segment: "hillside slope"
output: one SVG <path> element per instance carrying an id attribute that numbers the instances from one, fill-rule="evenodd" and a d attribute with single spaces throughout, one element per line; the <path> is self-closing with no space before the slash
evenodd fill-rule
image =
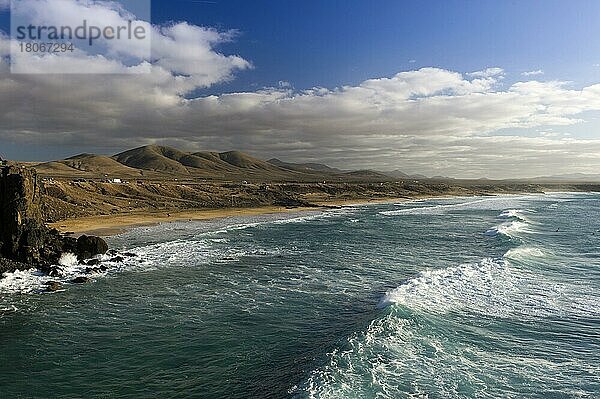
<path id="1" fill-rule="evenodd" d="M 341 182 L 368 181 L 389 181 L 390 177 L 376 171 L 344 171 L 317 163 L 293 164 L 274 159 L 264 161 L 239 151 L 217 152 L 185 152 L 172 147 L 155 145 L 147 145 L 122 152 L 111 157 L 91 154 L 82 154 L 63 160 L 41 163 L 34 166 L 42 176 L 65 178 L 71 177 L 95 179 L 109 177 L 114 178 L 184 180 L 194 180 L 198 179 L 218 181 L 307 182 L 337 181 Z"/>
<path id="2" fill-rule="evenodd" d="M 253 157 L 239 151 L 219 152 L 196 152 L 192 153 L 184 152 L 174 148 L 165 146 L 150 145 L 126 151 L 112 157 L 115 161 L 133 168 L 148 170 L 170 174 L 213 179 L 241 179 L 264 180 L 319 180 L 322 176 L 317 176 L 313 173 L 294 171 L 277 166 Z"/>

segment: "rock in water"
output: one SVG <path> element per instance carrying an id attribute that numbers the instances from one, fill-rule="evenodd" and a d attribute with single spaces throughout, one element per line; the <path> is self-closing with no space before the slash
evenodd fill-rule
<path id="1" fill-rule="evenodd" d="M 70 281 L 74 284 L 84 284 L 90 282 L 91 280 L 90 278 L 82 276 L 80 276 Z"/>
<path id="2" fill-rule="evenodd" d="M 58 291 L 62 289 L 62 284 L 59 282 L 53 281 L 51 281 L 47 283 L 46 290 L 48 292 L 54 292 Z"/>
<path id="3" fill-rule="evenodd" d="M 31 267 L 25 264 L 17 262 L 4 258 L 0 257 L 0 278 L 1 280 L 3 274 L 7 272 L 12 272 L 16 270 L 25 270 Z"/>
<path id="4" fill-rule="evenodd" d="M 0 271 L 5 272 L 11 272 L 18 269 L 27 269 L 35 266 L 48 273 L 51 266 L 57 264 L 62 254 L 68 252 L 76 254 L 79 260 L 85 259 L 107 251 L 108 247 L 105 241 L 97 237 L 84 236 L 78 240 L 61 235 L 58 230 L 48 228 L 44 223 L 42 215 L 42 198 L 43 186 L 38 179 L 35 170 L 16 166 L 0 167 L 0 258 L 6 258 L 0 265 Z"/>
<path id="5" fill-rule="evenodd" d="M 77 253 L 79 261 L 86 259 L 88 259 L 96 255 L 106 253 L 108 250 L 108 245 L 103 239 L 99 237 L 82 235 L 77 240 Z"/>

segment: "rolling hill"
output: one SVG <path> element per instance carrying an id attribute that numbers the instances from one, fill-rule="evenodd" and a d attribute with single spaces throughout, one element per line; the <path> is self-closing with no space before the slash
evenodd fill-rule
<path id="1" fill-rule="evenodd" d="M 311 177 L 306 175 L 288 170 L 250 156 L 244 153 L 237 151 L 221 152 L 203 152 L 187 153 L 174 148 L 165 146 L 150 145 L 126 151 L 112 157 L 115 161 L 133 168 L 148 170 L 174 175 L 180 175 L 184 176 L 223 179 L 274 179 L 278 180 L 295 179 L 304 180 Z"/>
<path id="2" fill-rule="evenodd" d="M 266 161 L 251 156 L 239 151 L 217 152 L 186 152 L 172 147 L 155 145 L 148 145 L 121 152 L 111 157 L 92 154 L 82 154 L 62 160 L 36 164 L 36 168 L 40 174 L 53 177 L 112 178 L 118 177 L 131 178 L 184 179 L 188 180 L 201 179 L 225 181 L 287 181 L 291 182 L 350 181 L 385 181 L 393 179 L 388 175 L 372 170 L 344 171 L 318 163 L 289 163 L 274 158 Z"/>
<path id="3" fill-rule="evenodd" d="M 90 154 L 81 154 L 62 160 L 42 163 L 35 165 L 37 172 L 43 174 L 57 176 L 76 176 L 85 177 L 91 174 L 94 175 L 109 177 L 138 177 L 144 175 L 144 171 L 126 166 L 109 157 L 105 156 Z"/>
<path id="4" fill-rule="evenodd" d="M 174 148 L 154 145 L 150 145 L 126 151 L 113 156 L 112 159 L 119 163 L 133 168 L 149 170 L 172 174 L 189 174 L 186 166 L 179 161 L 187 155 L 188 155 Z"/>

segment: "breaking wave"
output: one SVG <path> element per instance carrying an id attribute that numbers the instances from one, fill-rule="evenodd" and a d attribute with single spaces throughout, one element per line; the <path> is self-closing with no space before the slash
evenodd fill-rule
<path id="1" fill-rule="evenodd" d="M 6 273 L 0 280 L 0 293 L 16 293 L 23 294 L 48 292 L 47 287 L 50 282 L 56 282 L 66 287 L 74 284 L 73 280 L 79 277 L 86 277 L 93 280 L 124 269 L 137 262 L 137 256 L 131 256 L 127 259 L 116 251 L 109 254 L 97 256 L 93 258 L 98 261 L 102 268 L 79 262 L 74 254 L 68 253 L 63 254 L 60 259 L 57 266 L 53 270 L 52 275 L 48 275 L 35 268 L 27 270 L 20 270 L 10 273 Z"/>
<path id="2" fill-rule="evenodd" d="M 68 287 L 76 277 L 86 277 L 93 280 L 127 270 L 154 270 L 162 264 L 190 261 L 200 264 L 234 262 L 244 257 L 256 257 L 273 256 L 293 252 L 295 247 L 266 250 L 262 248 L 237 248 L 230 246 L 216 246 L 217 243 L 227 243 L 227 233 L 276 225 L 304 223 L 348 215 L 357 212 L 357 207 L 343 207 L 345 208 L 328 211 L 309 211 L 293 214 L 279 214 L 250 218 L 241 223 L 230 223 L 239 219 L 227 218 L 222 221 L 224 225 L 198 232 L 195 239 L 190 241 L 188 236 L 191 229 L 197 228 L 200 224 L 193 222 L 179 222 L 135 229 L 120 236 L 124 240 L 140 238 L 144 242 L 150 234 L 162 238 L 159 242 L 140 245 L 129 249 L 129 257 L 112 250 L 109 254 L 95 257 L 102 269 L 79 262 L 74 254 L 66 252 L 62 255 L 52 276 L 47 275 L 34 268 L 28 270 L 6 273 L 0 281 L 0 293 L 46 293 L 49 282 L 57 282 Z M 167 233 L 177 237 L 177 232 L 181 232 L 182 238 L 164 242 L 163 236 Z"/>
<path id="3" fill-rule="evenodd" d="M 567 320 L 577 320 L 581 329 L 591 330 L 600 318 L 600 309 L 597 304 L 598 297 L 592 286 L 578 278 L 557 280 L 544 262 L 566 262 L 546 247 L 537 246 L 538 240 L 528 240 L 535 232 L 536 225 L 526 217 L 528 211 L 512 208 L 501 212 L 497 218 L 505 221 L 485 232 L 486 236 L 520 237 L 518 241 L 498 241 L 498 245 L 517 245 L 505 251 L 504 255 L 486 257 L 477 262 L 465 263 L 439 269 L 426 269 L 384 294 L 378 304 L 381 314 L 364 330 L 350 335 L 343 345 L 329 353 L 324 365 L 314 370 L 298 390 L 297 398 L 428 398 L 432 397 L 464 398 L 467 391 L 480 398 L 496 398 L 545 397 L 543 391 L 557 397 L 589 397 L 600 368 L 582 360 L 591 354 L 574 357 L 573 350 L 586 350 L 578 339 L 563 339 L 563 346 L 547 347 L 545 342 L 527 336 L 530 331 L 515 335 L 511 329 L 548 323 L 544 328 L 555 331 L 565 328 L 564 337 L 569 335 Z M 467 203 L 381 212 L 386 215 L 428 212 L 482 204 L 478 200 Z M 522 384 L 515 390 L 515 381 L 536 381 L 530 384 Z M 521 348 L 518 356 L 510 349 L 516 346 Z M 585 338 L 589 343 L 593 336 Z"/>
<path id="4" fill-rule="evenodd" d="M 506 205 L 513 204 L 521 200 L 528 198 L 528 196 L 521 196 L 517 197 L 513 196 L 503 196 L 496 196 L 470 200 L 456 203 L 440 204 L 421 206 L 414 206 L 407 208 L 379 212 L 379 214 L 387 216 L 404 215 L 429 215 L 444 214 L 450 211 L 457 210 L 489 210 L 502 209 Z M 419 205 L 427 202 L 409 203 L 412 205 Z"/>

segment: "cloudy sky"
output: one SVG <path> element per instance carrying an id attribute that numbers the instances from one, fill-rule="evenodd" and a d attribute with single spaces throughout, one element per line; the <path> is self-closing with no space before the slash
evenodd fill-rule
<path id="1" fill-rule="evenodd" d="M 317 161 L 343 168 L 366 168 L 458 177 L 525 177 L 570 173 L 600 173 L 600 42 L 599 1 L 492 2 L 446 2 L 442 5 L 419 1 L 295 1 L 273 2 L 170 0 L 152 2 L 151 57 L 133 47 L 107 43 L 107 55 L 92 54 L 81 49 L 67 55 L 31 57 L 23 61 L 28 73 L 11 73 L 8 0 L 0 0 L 0 156 L 24 160 L 46 160 L 86 152 L 111 154 L 140 145 L 155 143 L 172 145 L 185 150 L 241 150 L 262 158 L 276 157 L 291 161 Z M 20 11 L 37 24 L 64 25 L 66 19 L 110 20 L 113 24 L 133 17 L 114 3 L 89 0 L 21 0 Z"/>

